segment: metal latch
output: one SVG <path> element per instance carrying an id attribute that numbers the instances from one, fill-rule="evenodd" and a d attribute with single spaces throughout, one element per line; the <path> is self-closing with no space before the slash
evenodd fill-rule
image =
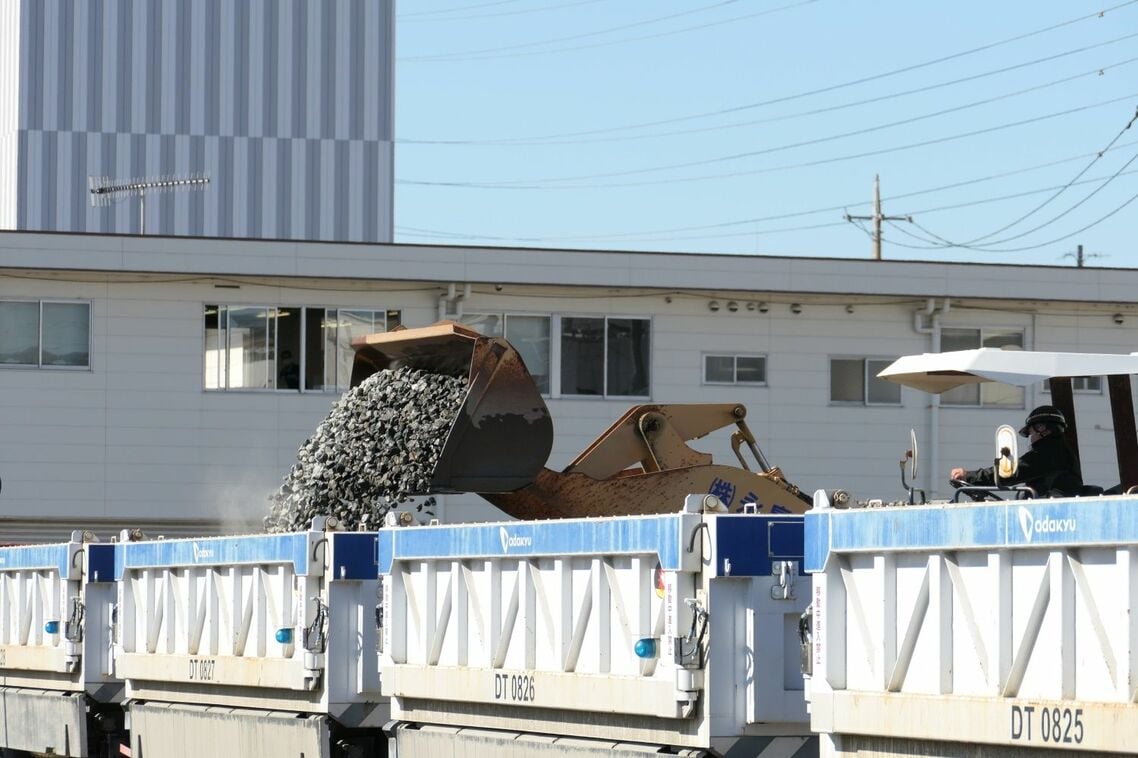
<path id="1" fill-rule="evenodd" d="M 69 617 L 65 624 L 64 629 L 65 637 L 68 642 L 77 643 L 81 642 L 83 638 L 83 623 L 85 607 L 80 597 L 76 596 L 71 598 L 71 607 Z"/>
<path id="2" fill-rule="evenodd" d="M 771 587 L 771 598 L 775 600 L 791 600 L 795 598 L 794 587 L 797 571 L 797 563 L 792 561 L 773 561 L 772 566 L 772 575 L 776 580 Z"/>
<path id="3" fill-rule="evenodd" d="M 811 605 L 800 615 L 798 627 L 801 661 L 800 667 L 803 674 L 810 677 L 813 673 L 812 638 L 813 612 L 813 606 Z"/>

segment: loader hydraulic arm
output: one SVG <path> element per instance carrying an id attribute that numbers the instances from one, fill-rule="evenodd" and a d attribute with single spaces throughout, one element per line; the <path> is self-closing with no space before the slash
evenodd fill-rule
<path id="1" fill-rule="evenodd" d="M 652 472 L 711 464 L 712 456 L 691 449 L 686 443 L 733 424 L 739 428 L 732 436 L 732 447 L 743 469 L 751 470 L 741 452 L 742 444 L 747 444 L 760 470 L 767 473 L 771 468 L 759 449 L 753 435 L 745 424 L 746 408 L 739 404 L 665 404 L 633 406 L 565 469 L 565 473 L 581 473 L 595 479 L 609 479 L 638 464 L 647 472 Z"/>

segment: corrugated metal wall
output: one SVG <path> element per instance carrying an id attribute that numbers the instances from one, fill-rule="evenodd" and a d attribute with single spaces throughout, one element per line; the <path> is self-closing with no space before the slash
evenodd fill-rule
<path id="1" fill-rule="evenodd" d="M 18 76 L 21 44 L 19 33 L 21 7 L 19 3 L 0 3 L 0 229 L 16 229 L 17 203 L 16 180 L 18 172 L 17 156 L 19 95 Z"/>
<path id="2" fill-rule="evenodd" d="M 206 190 L 154 196 L 147 200 L 146 233 L 357 241 L 392 240 L 392 78 L 393 2 L 389 0 L 25 0 L 16 15 L 4 13 L 3 23 L 19 25 L 18 229 L 137 233 L 140 224 L 137 199 L 102 208 L 90 208 L 88 175 L 122 179 L 205 172 L 212 179 Z M 0 26 L 0 39 L 12 31 Z"/>

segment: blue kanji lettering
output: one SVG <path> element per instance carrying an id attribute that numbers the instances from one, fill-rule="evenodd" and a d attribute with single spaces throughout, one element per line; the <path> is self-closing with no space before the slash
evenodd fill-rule
<path id="1" fill-rule="evenodd" d="M 715 478 L 712 482 L 708 493 L 715 496 L 726 505 L 724 506 L 730 507 L 734 499 L 736 490 L 735 485 L 720 478 Z"/>

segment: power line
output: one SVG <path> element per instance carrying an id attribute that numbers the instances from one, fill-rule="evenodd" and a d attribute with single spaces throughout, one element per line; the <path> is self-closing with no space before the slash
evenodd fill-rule
<path id="1" fill-rule="evenodd" d="M 959 84 L 966 83 L 1056 60 L 1138 37 L 1137 32 L 1112 39 L 1032 60 L 938 83 L 859 100 L 760 119 L 646 134 L 602 137 L 568 140 L 551 140 L 515 138 L 475 140 L 396 139 L 396 145 L 437 145 L 502 147 L 589 144 L 640 140 L 692 134 L 780 122 L 808 116 L 818 115 L 928 92 Z M 1110 69 L 1131 63 L 1138 59 L 1133 58 L 1093 69 L 1095 73 L 1104 73 Z"/>
<path id="2" fill-rule="evenodd" d="M 445 16 L 438 18 L 414 18 L 400 15 L 398 20 L 406 22 L 438 22 L 474 20 L 529 14 L 563 9 L 581 5 L 597 3 L 604 0 L 572 0 L 574 1 L 539 7 L 508 11 L 502 11 L 471 15 Z M 489 5 L 496 5 L 500 3 L 492 3 Z M 421 14 L 409 14 L 415 16 Z"/>
<path id="3" fill-rule="evenodd" d="M 577 235 L 548 238 L 533 238 L 541 240 L 578 241 L 615 240 L 648 236 L 720 229 L 749 224 L 783 220 L 833 212 L 865 205 L 861 200 L 807 210 L 701 225 L 696 225 L 610 234 Z M 1076 155 L 1065 158 L 974 178 L 885 197 L 885 201 L 895 201 L 955 189 L 1005 178 L 1060 165 L 1100 154 L 1096 152 Z M 460 238 L 470 238 L 471 234 L 465 233 L 425 229 L 414 227 L 399 227 L 432 235 Z M 1115 145 L 1102 152 L 1138 145 L 1138 140 Z M 1054 186 L 1034 191 L 1029 194 L 1052 191 Z M 919 211 L 926 214 L 938 209 Z M 1019 198 L 1021 193 L 1010 197 Z M 699 240 L 704 237 L 692 237 Z M 634 242 L 642 240 L 629 239 Z"/>
<path id="4" fill-rule="evenodd" d="M 1138 152 L 1133 157 L 1121 166 L 1115 173 L 1104 179 L 1100 185 L 1083 198 L 1062 212 L 1048 220 L 1024 232 L 982 245 L 976 245 L 954 242 L 938 235 L 932 235 L 942 244 L 935 244 L 930 247 L 943 249 L 952 248 L 958 248 L 984 252 L 1011 252 L 1019 249 L 1008 249 L 996 247 L 1005 243 L 1020 239 L 1049 226 L 1065 217 L 1088 201 L 1108 186 L 1118 177 L 1127 173 L 1125 170 L 1138 159 Z M 932 234 L 922 227 L 918 226 L 923 231 Z M 1061 189 L 1065 189 L 1072 185 L 1068 184 Z"/>
<path id="5" fill-rule="evenodd" d="M 1105 14 L 1136 4 L 1138 0 L 1129 0 L 1096 12 L 1072 18 L 1062 22 L 983 45 L 896 69 L 788 95 L 747 104 L 682 116 L 610 127 L 519 138 L 526 140 L 541 140 L 588 136 L 649 127 L 667 125 L 738 112 L 813 96 L 906 73 L 1007 45 L 1089 20 L 1103 18 Z"/>
<path id="6" fill-rule="evenodd" d="M 574 190 L 647 186 L 665 183 L 671 184 L 755 175 L 802 168 L 814 167 L 863 158 L 872 157 L 950 142 L 1019 127 L 1114 104 L 1137 97 L 1138 93 L 1131 93 L 1123 96 L 1016 121 L 941 137 L 846 155 L 754 169 L 683 177 L 676 177 L 630 182 L 621 182 L 551 186 L 533 183 L 507 182 L 458 182 L 397 179 L 395 183 L 407 186 L 425 186 L 505 190 Z M 682 164 L 685 168 L 722 162 L 724 157 Z M 774 151 L 779 147 L 733 157 L 748 157 Z M 634 173 L 663 169 L 641 169 Z M 601 178 L 609 174 L 593 175 Z M 570 181 L 567 177 L 558 181 Z"/>
<path id="7" fill-rule="evenodd" d="M 510 51 L 610 34 L 614 32 L 627 30 L 712 10 L 739 2 L 741 0 L 721 0 L 717 2 L 683 11 L 599 30 L 526 43 L 489 48 L 428 55 L 399 57 L 399 62 L 449 60 L 466 60 L 470 57 L 481 57 L 487 54 Z"/>
<path id="8" fill-rule="evenodd" d="M 478 61 L 515 58 L 594 49 L 598 48 L 656 39 L 682 34 L 769 15 L 811 4 L 819 0 L 799 0 L 788 4 L 765 10 L 722 19 L 715 21 L 649 34 L 574 46 L 524 52 L 506 53 L 495 55 L 437 58 L 425 59 L 430 62 Z M 407 60 L 400 58 L 401 62 Z"/>
<path id="9" fill-rule="evenodd" d="M 869 134 L 991 104 L 1055 86 L 1088 76 L 1097 75 L 1100 69 L 1095 69 L 1030 87 L 911 117 L 840 133 L 761 149 L 711 158 L 637 169 L 574 176 L 524 180 L 520 181 L 551 183 L 562 183 L 631 176 L 728 162 L 770 154 L 803 147 L 809 147 L 851 137 Z M 1122 63 L 1134 63 L 1138 58 L 1132 58 Z M 513 184 L 507 181 L 494 184 Z"/>
<path id="10" fill-rule="evenodd" d="M 981 250 L 981 252 L 1012 253 L 1039 249 L 1074 237 L 1102 223 L 1120 212 L 1138 199 L 1138 192 L 1104 215 L 1082 227 L 1062 236 L 1044 242 L 1026 246 L 993 250 Z M 1130 174 L 1138 172 L 1126 172 Z M 912 248 L 916 246 L 905 246 Z M 941 247 L 937 249 L 945 249 Z"/>
<path id="11" fill-rule="evenodd" d="M 802 226 L 784 227 L 768 230 L 754 230 L 717 234 L 681 235 L 673 232 L 694 231 L 793 218 L 838 210 L 855 205 L 851 203 L 844 206 L 837 206 L 704 226 L 641 232 L 636 239 L 617 239 L 628 235 L 514 237 L 440 231 L 398 225 L 397 230 L 410 230 L 441 238 L 536 243 L 571 242 L 615 240 L 629 244 L 663 241 L 726 239 L 755 236 L 759 234 L 812 230 L 845 226 L 845 222 L 833 222 Z M 1041 188 L 957 203 L 914 210 L 912 214 L 929 214 L 1008 201 L 1054 191 L 1055 185 Z M 958 187 L 1003 176 L 996 175 L 950 185 L 897 195 L 887 199 L 894 200 Z M 930 246 L 916 246 L 890 241 L 894 245 L 921 250 L 937 249 Z M 899 226 L 890 224 L 894 228 L 915 239 L 922 239 Z M 1102 181 L 1104 176 L 1075 183 L 1086 184 Z M 913 225 L 925 232 L 933 234 L 913 220 Z M 1138 170 L 1133 170 L 1120 175 L 1136 175 Z M 1042 168 L 1054 164 L 1043 164 Z M 1013 173 L 1022 173 L 1025 169 Z"/>
<path id="12" fill-rule="evenodd" d="M 487 2 L 457 6 L 429 11 L 420 11 L 405 13 L 400 13 L 398 17 L 400 20 L 427 15 L 433 15 L 474 10 L 487 7 L 514 4 L 522 0 L 495 0 L 491 2 Z"/>
<path id="13" fill-rule="evenodd" d="M 1044 201 L 1016 219 L 994 231 L 955 246 L 971 246 L 982 240 L 991 238 L 1017 225 L 1041 210 L 1061 195 L 1092 168 L 1118 141 L 1131 127 L 1138 118 L 1138 107 L 1135 113 L 1126 124 L 1108 144 L 1105 148 L 1096 153 L 1090 162 L 1067 183 Z M 1010 237 L 990 244 L 994 245 L 1018 239 L 1043 227 L 1039 226 L 1033 229 L 1016 236 Z M 1096 193 L 1092 194 L 1053 220 L 1060 218 L 1073 210 Z M 1135 159 L 1131 158 L 1119 171 L 1124 170 Z M 1103 186 L 1105 187 L 1115 177 L 1111 177 Z M 980 247 L 988 247 L 987 244 Z"/>

